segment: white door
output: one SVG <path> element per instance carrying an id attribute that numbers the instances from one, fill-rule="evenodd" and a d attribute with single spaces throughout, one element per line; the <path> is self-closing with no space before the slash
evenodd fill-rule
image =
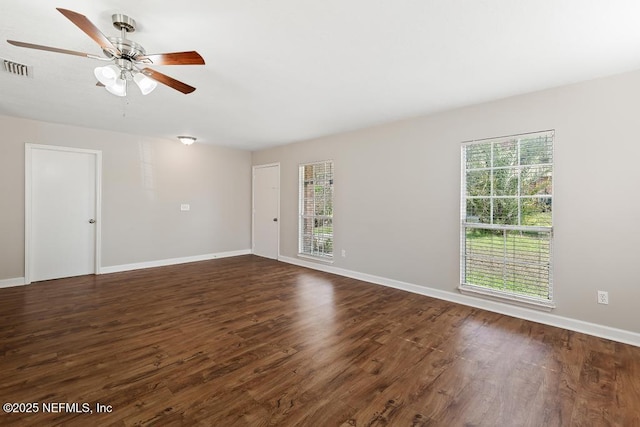
<path id="1" fill-rule="evenodd" d="M 97 273 L 97 225 L 99 177 L 101 159 L 100 152 L 59 147 L 26 144 L 26 216 L 25 279 L 26 283 L 43 280 Z"/>
<path id="2" fill-rule="evenodd" d="M 274 165 L 254 166 L 253 171 L 253 254 L 272 259 L 278 259 L 279 245 L 279 165 Z"/>

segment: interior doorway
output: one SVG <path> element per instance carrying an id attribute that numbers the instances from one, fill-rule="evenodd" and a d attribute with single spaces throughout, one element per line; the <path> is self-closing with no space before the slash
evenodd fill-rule
<path id="1" fill-rule="evenodd" d="M 95 274 L 99 273 L 100 259 L 101 151 L 44 145 L 26 144 L 25 159 L 25 283 L 88 274 Z"/>
<path id="2" fill-rule="evenodd" d="M 280 185 L 280 168 L 279 164 L 253 166 L 253 209 L 252 232 L 253 254 L 272 259 L 278 259 L 279 253 L 279 226 L 280 222 L 279 213 Z"/>

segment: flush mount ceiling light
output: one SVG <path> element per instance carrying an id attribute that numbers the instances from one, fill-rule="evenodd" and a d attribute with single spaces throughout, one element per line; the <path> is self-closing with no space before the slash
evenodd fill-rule
<path id="1" fill-rule="evenodd" d="M 196 137 L 186 136 L 179 136 L 177 138 L 185 145 L 187 146 L 191 145 L 196 141 Z"/>
<path id="2" fill-rule="evenodd" d="M 15 46 L 85 57 L 110 62 L 111 64 L 95 68 L 94 73 L 99 82 L 98 86 L 104 86 L 107 91 L 117 96 L 126 96 L 128 82 L 133 81 L 139 88 L 143 95 L 150 93 L 160 83 L 186 94 L 193 92 L 195 88 L 143 65 L 205 65 L 204 59 L 195 51 L 189 51 L 147 55 L 145 49 L 140 45 L 126 38 L 126 34 L 136 30 L 136 22 L 131 18 L 122 14 L 112 14 L 112 25 L 121 32 L 121 37 L 107 37 L 83 15 L 67 9 L 57 8 L 57 10 L 96 42 L 102 49 L 104 56 L 100 56 L 91 54 L 12 40 L 6 41 Z"/>

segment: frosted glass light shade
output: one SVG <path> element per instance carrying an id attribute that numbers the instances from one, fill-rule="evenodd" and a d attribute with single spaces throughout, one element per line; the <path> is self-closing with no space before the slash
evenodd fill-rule
<path id="1" fill-rule="evenodd" d="M 120 69 L 114 64 L 102 67 L 98 67 L 94 69 L 94 74 L 99 82 L 106 86 L 113 84 L 120 74 Z"/>
<path id="2" fill-rule="evenodd" d="M 136 73 L 133 79 L 139 88 L 143 95 L 147 95 L 157 87 L 157 83 L 154 79 L 149 78 L 140 72 Z"/>
<path id="3" fill-rule="evenodd" d="M 121 78 L 116 78 L 114 82 L 108 85 L 105 85 L 106 90 L 115 95 L 122 97 L 126 96 L 127 90 L 127 84 L 126 80 Z"/>

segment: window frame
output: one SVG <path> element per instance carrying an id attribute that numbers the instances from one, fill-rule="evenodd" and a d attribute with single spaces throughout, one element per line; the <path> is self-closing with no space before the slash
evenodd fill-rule
<path id="1" fill-rule="evenodd" d="M 334 183 L 335 169 L 334 160 L 325 160 L 299 164 L 299 182 L 298 186 L 299 196 L 298 229 L 298 257 L 307 258 L 332 263 L 334 259 L 333 246 L 334 233 L 333 226 Z M 304 170 L 309 166 L 314 167 L 319 166 L 323 166 L 325 170 L 329 167 L 331 171 L 330 181 L 331 191 L 331 197 L 330 201 L 331 207 L 331 215 L 315 214 L 316 198 L 315 190 L 313 203 L 314 209 L 314 214 L 305 213 L 304 210 L 306 198 L 305 191 L 305 181 Z M 331 223 L 331 234 L 322 233 L 322 238 L 324 245 L 329 239 L 331 247 L 328 251 L 325 245 L 322 250 L 314 250 L 316 239 L 315 233 L 311 232 L 311 250 L 308 251 L 305 244 L 305 221 L 313 221 L 313 228 L 316 228 L 315 224 L 319 221 L 325 223 L 328 221 Z"/>
<path id="2" fill-rule="evenodd" d="M 491 138 L 463 142 L 461 146 L 461 185 L 460 228 L 460 278 L 459 291 L 464 294 L 480 295 L 501 301 L 508 302 L 518 305 L 549 311 L 555 307 L 553 291 L 553 192 L 555 129 L 542 131 Z M 548 262 L 540 262 L 536 264 L 540 269 L 548 268 L 548 283 L 542 282 L 546 287 L 548 297 L 539 297 L 518 292 L 506 290 L 505 282 L 507 274 L 503 273 L 502 282 L 495 283 L 503 289 L 466 282 L 467 264 L 468 260 L 474 257 L 467 257 L 467 232 L 471 229 L 491 230 L 496 233 L 502 232 L 505 245 L 505 249 L 501 257 L 496 255 L 493 259 L 501 260 L 504 270 L 510 262 L 509 254 L 506 249 L 509 232 L 539 233 L 548 236 Z M 533 138 L 537 136 L 542 136 L 550 139 L 551 161 L 546 163 L 528 164 L 523 164 L 520 150 L 521 146 L 519 141 L 517 147 L 517 164 L 501 165 L 496 166 L 494 162 L 494 145 L 526 138 Z M 534 199 L 537 195 L 542 199 L 548 199 L 551 205 L 550 220 L 550 225 L 523 225 L 521 217 L 522 200 L 526 198 Z M 521 174 L 525 167 L 542 167 L 548 167 L 550 180 L 550 193 L 521 195 Z M 502 224 L 494 222 L 494 200 L 503 198 L 518 200 L 517 224 Z M 494 187 L 494 170 L 518 170 L 517 187 L 517 194 L 499 195 Z M 489 145 L 491 150 L 491 165 L 487 168 L 468 168 L 467 159 L 467 147 L 478 144 Z M 474 222 L 468 222 L 467 199 L 490 199 L 490 223 Z M 468 195 L 467 178 L 469 172 L 475 172 L 481 170 L 490 171 L 488 175 L 489 195 L 476 196 Z M 515 268 L 506 273 L 516 273 Z"/>

